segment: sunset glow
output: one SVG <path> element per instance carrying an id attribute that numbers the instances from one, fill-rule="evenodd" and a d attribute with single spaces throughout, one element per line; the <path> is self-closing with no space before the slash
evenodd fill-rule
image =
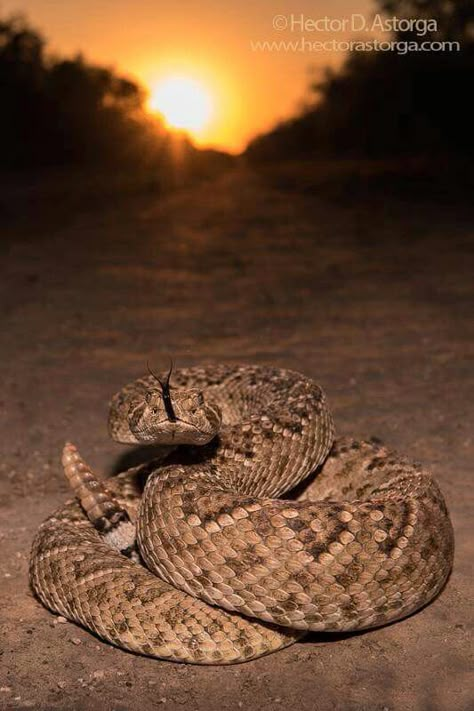
<path id="1" fill-rule="evenodd" d="M 205 87 L 196 80 L 180 76 L 172 76 L 164 79 L 155 84 L 151 89 L 150 98 L 148 103 L 150 110 L 160 113 L 165 119 L 168 126 L 190 132 L 194 136 L 198 137 L 201 132 L 205 129 L 213 113 L 213 102 Z"/>
<path id="2" fill-rule="evenodd" d="M 368 13 L 373 11 L 373 0 L 326 0 L 316 5 L 308 0 L 303 0 L 291 10 L 291 2 L 285 10 L 267 0 L 244 3 L 242 11 L 235 10 L 227 20 L 213 0 L 191 0 L 187 3 L 159 3 L 146 0 L 82 0 L 70 3 L 47 0 L 1 0 L 1 10 L 7 14 L 22 10 L 35 26 L 39 27 L 55 52 L 73 57 L 82 52 L 88 62 L 114 67 L 117 72 L 144 86 L 150 94 L 147 109 L 164 115 L 168 124 L 188 131 L 196 145 L 238 152 L 257 134 L 270 129 L 277 122 L 292 116 L 306 99 L 308 85 L 319 78 L 318 71 L 327 66 L 336 67 L 344 60 L 344 53 L 327 51 L 315 53 L 303 51 L 254 51 L 254 42 L 300 40 L 303 35 L 273 24 L 282 11 L 287 20 L 292 16 L 348 18 L 353 13 Z M 350 39 L 350 31 L 337 33 L 319 31 L 306 38 L 310 40 Z M 172 84 L 179 78 L 178 86 Z"/>

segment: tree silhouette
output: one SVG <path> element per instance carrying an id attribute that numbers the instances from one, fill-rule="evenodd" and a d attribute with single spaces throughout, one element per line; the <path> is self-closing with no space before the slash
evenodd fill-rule
<path id="1" fill-rule="evenodd" d="M 437 19 L 437 31 L 421 36 L 410 30 L 396 31 L 393 39 L 405 45 L 409 42 L 412 50 L 406 53 L 388 52 L 355 52 L 349 55 L 339 71 L 327 71 L 322 80 L 311 87 L 313 100 L 303 114 L 276 127 L 274 131 L 251 142 L 246 153 L 250 159 L 278 159 L 312 155 L 361 155 L 370 157 L 433 154 L 467 155 L 474 152 L 474 114 L 469 97 L 474 76 L 474 7 L 471 0 L 379 0 L 376 9 L 385 15 L 406 18 Z M 460 42 L 460 51 L 422 51 L 422 43 L 429 40 Z"/>
<path id="2" fill-rule="evenodd" d="M 474 15 L 474 6 L 471 0 L 380 0 L 377 4 L 381 12 L 387 15 L 402 18 L 436 19 L 437 25 L 436 37 L 440 40 L 459 41 L 465 46 L 473 41 Z M 406 33 L 400 32 L 397 37 L 404 37 Z"/>
<path id="3" fill-rule="evenodd" d="M 147 114 L 144 109 L 145 91 L 139 85 L 107 68 L 88 64 L 80 54 L 72 59 L 53 58 L 47 54 L 44 41 L 39 33 L 31 28 L 22 16 L 14 16 L 0 22 L 0 97 L 2 108 L 0 115 L 0 165 L 4 167 L 38 167 L 50 165 L 67 165 L 112 167 L 119 165 L 132 167 L 149 166 L 168 167 L 172 159 L 172 138 L 160 120 Z M 181 161 L 195 161 L 197 152 L 183 135 L 179 140 Z"/>

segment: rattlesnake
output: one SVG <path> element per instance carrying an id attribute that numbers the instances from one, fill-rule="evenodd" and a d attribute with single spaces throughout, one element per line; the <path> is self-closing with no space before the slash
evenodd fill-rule
<path id="1" fill-rule="evenodd" d="M 217 365 L 176 370 L 172 381 L 151 374 L 125 387 L 112 400 L 109 422 L 110 434 L 121 442 L 162 444 L 164 462 L 159 458 L 107 480 L 105 490 L 71 444 L 65 447 L 62 463 L 77 496 L 42 524 L 34 541 L 31 558 L 31 584 L 45 606 L 91 630 L 104 639 L 126 649 L 170 660 L 206 664 L 221 664 L 249 660 L 293 643 L 309 630 L 329 632 L 352 631 L 379 626 L 407 616 L 431 600 L 440 591 L 450 571 L 453 557 L 453 532 L 444 499 L 436 483 L 424 469 L 392 453 L 378 443 L 334 438 L 332 421 L 322 391 L 312 380 L 292 371 L 267 367 Z"/>

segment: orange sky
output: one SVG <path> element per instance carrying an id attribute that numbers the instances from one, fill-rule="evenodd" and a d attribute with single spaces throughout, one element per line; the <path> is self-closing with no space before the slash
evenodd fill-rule
<path id="1" fill-rule="evenodd" d="M 325 51 L 315 53 L 303 50 L 266 53 L 252 51 L 251 42 L 262 40 L 311 41 L 342 40 L 352 36 L 351 14 L 367 14 L 374 8 L 370 0 L 301 0 L 290 2 L 263 0 L 243 0 L 231 4 L 221 0 L 182 0 L 168 4 L 155 0 L 0 0 L 1 15 L 20 11 L 26 14 L 31 23 L 42 31 L 52 49 L 65 55 L 82 51 L 87 59 L 114 67 L 148 86 L 169 74 L 188 75 L 204 84 L 214 100 L 214 114 L 206 128 L 196 137 L 198 143 L 237 151 L 243 148 L 248 139 L 294 112 L 305 95 L 310 67 L 319 67 L 340 62 L 344 54 Z M 347 20 L 347 29 L 336 32 L 319 30 L 302 31 L 298 25 L 302 14 L 305 21 L 320 20 L 326 16 L 338 20 Z M 293 23 L 294 31 L 273 29 L 273 21 L 279 27 L 286 22 Z"/>

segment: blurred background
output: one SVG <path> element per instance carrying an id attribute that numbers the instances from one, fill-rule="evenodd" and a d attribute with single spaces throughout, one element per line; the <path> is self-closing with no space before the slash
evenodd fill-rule
<path id="1" fill-rule="evenodd" d="M 297 161 L 319 165 L 328 159 L 386 161 L 386 169 L 399 170 L 401 161 L 408 172 L 444 173 L 446 165 L 463 164 L 462 174 L 473 150 L 473 112 L 469 89 L 473 78 L 474 10 L 470 0 L 376 0 L 371 4 L 339 0 L 335 3 L 320 3 L 316 18 L 313 5 L 306 0 L 297 7 L 275 3 L 248 4 L 221 17 L 212 0 L 165 9 L 149 2 L 91 2 L 59 5 L 42 0 L 24 0 L 29 15 L 4 13 L 0 25 L 0 70 L 2 110 L 0 117 L 0 158 L 3 171 L 36 171 L 56 167 L 102 171 L 121 169 L 157 186 L 231 167 L 237 154 L 254 164 Z M 377 39 L 385 47 L 378 51 L 343 51 L 350 41 L 362 43 Z"/>
<path id="2" fill-rule="evenodd" d="M 1 624 L 5 641 L 0 669 L 0 707 L 54 709 L 181 709 L 200 711 L 302 709 L 462 711 L 472 707 L 472 666 L 467 653 L 472 564 L 472 463 L 474 459 L 474 267 L 473 152 L 474 6 L 471 0 L 260 0 L 227 4 L 217 0 L 184 0 L 169 4 L 154 0 L 2 0 L 0 7 L 0 305 L 1 328 L 0 460 Z M 125 654 L 70 624 L 57 624 L 26 587 L 29 551 L 35 528 L 69 495 L 59 462 L 64 440 L 73 441 L 96 471 L 109 475 L 137 461 L 135 452 L 108 441 L 106 425 L 109 398 L 125 383 L 145 373 L 147 360 L 156 371 L 167 367 L 171 355 L 177 367 L 204 362 L 257 362 L 295 369 L 315 378 L 325 389 L 339 434 L 378 439 L 429 466 L 443 488 L 456 530 L 456 560 L 453 576 L 440 598 L 414 617 L 389 627 L 341 639 L 314 638 L 254 663 L 226 669 L 192 669 Z"/>

